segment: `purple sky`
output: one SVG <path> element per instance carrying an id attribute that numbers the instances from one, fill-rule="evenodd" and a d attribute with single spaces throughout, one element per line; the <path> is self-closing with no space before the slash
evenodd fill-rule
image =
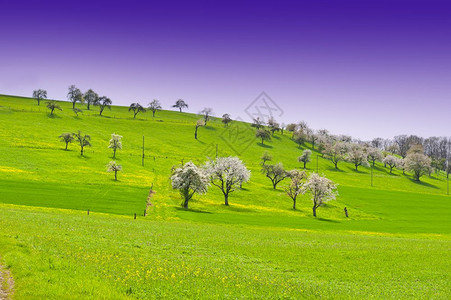
<path id="1" fill-rule="evenodd" d="M 249 119 L 243 110 L 264 90 L 285 113 L 277 119 L 286 123 L 305 119 L 314 129 L 327 128 L 332 132 L 348 134 L 358 138 L 389 137 L 403 133 L 426 136 L 435 135 L 451 136 L 449 117 L 451 110 L 451 4 L 446 1 L 423 0 L 355 1 L 231 2 L 202 1 L 194 3 L 171 1 L 12 1 L 0 0 L 0 93 L 31 96 L 32 89 L 45 88 L 50 98 L 65 99 L 68 85 L 74 84 L 83 90 L 90 88 L 111 98 L 114 104 L 126 105 L 138 101 L 144 105 L 157 97 L 168 110 L 177 98 L 183 98 L 190 106 L 189 112 L 198 112 L 204 107 L 212 107 L 217 116 L 227 112 L 234 117 Z"/>

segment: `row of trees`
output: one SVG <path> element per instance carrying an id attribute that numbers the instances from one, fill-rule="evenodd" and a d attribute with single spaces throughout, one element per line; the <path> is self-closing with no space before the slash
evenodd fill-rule
<path id="1" fill-rule="evenodd" d="M 238 157 L 219 157 L 214 160 L 209 161 L 200 167 L 196 166 L 193 162 L 189 162 L 178 168 L 173 168 L 171 179 L 173 189 L 178 189 L 183 199 L 182 206 L 188 209 L 188 205 L 194 194 L 203 194 L 207 192 L 210 184 L 220 189 L 224 197 L 224 204 L 229 207 L 229 194 L 234 191 L 242 188 L 242 184 L 246 182 L 250 179 L 250 172 Z M 272 182 L 275 190 L 277 184 L 286 178 L 290 178 L 290 184 L 284 187 L 285 192 L 293 201 L 293 209 L 296 209 L 296 201 L 299 195 L 310 193 L 313 204 L 313 216 L 316 216 L 316 209 L 326 202 L 335 199 L 337 194 L 336 189 L 336 185 L 330 180 L 313 172 L 309 177 L 304 171 L 301 172 L 297 170 L 285 171 L 281 163 L 271 165 L 266 162 L 273 160 L 268 153 L 264 153 L 262 157 L 262 171 Z"/>
<path id="2" fill-rule="evenodd" d="M 323 157 L 330 159 L 336 169 L 339 169 L 339 161 L 348 161 L 354 165 L 357 172 L 360 166 L 368 167 L 371 163 L 374 167 L 376 161 L 383 162 L 385 166 L 390 166 L 390 172 L 396 167 L 403 170 L 412 172 L 415 180 L 419 181 L 421 176 L 426 174 L 430 174 L 434 171 L 445 171 L 448 177 L 451 170 L 450 156 L 451 150 L 451 140 L 443 137 L 441 138 L 434 137 L 425 139 L 415 136 L 400 135 L 391 140 L 386 140 L 378 138 L 370 142 L 364 142 L 345 135 L 332 135 L 325 129 L 315 131 L 310 128 L 306 122 L 302 122 L 289 124 L 284 128 L 288 131 L 293 133 L 291 137 L 299 146 L 309 142 L 314 150 L 315 148 L 322 153 Z M 262 144 L 278 131 L 283 133 L 284 127 L 282 126 L 271 117 L 266 123 L 257 118 L 253 120 L 252 126 L 257 128 L 256 137 L 260 139 Z M 305 164 L 310 162 L 311 152 L 303 152 L 302 156 L 297 159 Z"/>

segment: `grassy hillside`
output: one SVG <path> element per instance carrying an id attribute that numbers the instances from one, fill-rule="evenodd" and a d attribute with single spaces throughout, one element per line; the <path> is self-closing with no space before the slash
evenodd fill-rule
<path id="1" fill-rule="evenodd" d="M 296 160 L 302 151 L 290 138 L 290 133 L 276 134 L 271 141 L 261 145 L 254 137 L 255 129 L 244 123 L 235 122 L 226 130 L 218 119 L 199 129 L 199 140 L 193 139 L 196 115 L 171 111 L 159 111 L 154 119 L 150 113 L 138 114 L 137 119 L 123 107 L 114 107 L 99 117 L 97 107 L 76 117 L 69 103 L 61 102 L 63 110 L 50 117 L 44 104 L 38 107 L 35 100 L 0 95 L 0 255 L 15 275 L 17 297 L 33 298 L 38 296 L 63 297 L 68 291 L 76 297 L 108 298 L 133 297 L 197 297 L 203 293 L 208 297 L 310 297 L 445 298 L 449 296 L 451 198 L 446 195 L 447 185 L 444 176 L 423 177 L 421 184 L 395 170 L 392 175 L 379 163 L 375 168 L 372 188 L 369 169 L 361 168 L 356 172 L 351 164 L 340 162 L 340 171 L 314 151 L 313 160 L 307 165 L 310 172 L 316 169 L 340 185 L 338 200 L 318 209 L 318 218 L 311 217 L 311 202 L 302 196 L 296 212 L 291 209 L 291 201 L 280 188 L 273 190 L 270 181 L 260 172 L 259 159 L 264 151 L 271 153 L 275 162 L 281 161 L 287 169 L 300 168 Z M 180 209 L 180 195 L 171 189 L 169 178 L 171 167 L 190 160 L 200 164 L 215 156 L 216 144 L 220 156 L 238 155 L 252 172 L 251 181 L 230 196 L 230 207 L 224 207 L 222 194 L 213 186 L 206 195 L 194 197 L 189 210 Z M 124 166 L 117 182 L 105 166 L 111 159 L 112 151 L 106 147 L 112 133 L 122 134 L 124 149 L 117 153 L 117 161 Z M 92 145 L 82 157 L 76 144 L 71 144 L 67 152 L 58 137 L 61 133 L 78 131 L 91 135 Z M 151 185 L 155 191 L 146 218 L 142 217 Z M 145 138 L 145 167 L 141 165 L 143 135 Z M 350 218 L 344 216 L 343 207 L 348 207 Z M 135 212 L 139 215 L 138 220 L 131 218 Z"/>

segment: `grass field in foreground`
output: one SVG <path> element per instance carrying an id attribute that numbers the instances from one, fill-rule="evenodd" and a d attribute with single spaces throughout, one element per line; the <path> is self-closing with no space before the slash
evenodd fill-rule
<path id="1" fill-rule="evenodd" d="M 407 234 L 403 235 L 381 234 L 377 235 L 361 232 L 349 233 L 313 230 L 294 230 L 273 227 L 200 224 L 185 222 L 152 221 L 111 215 L 85 215 L 79 212 L 0 205 L 1 252 L 16 277 L 16 299 L 67 298 L 117 299 L 126 297 L 179 299 L 188 298 L 366 298 L 448 298 L 451 285 L 449 257 L 451 244 L 448 238 L 432 235 Z"/>
<path id="2" fill-rule="evenodd" d="M 362 167 L 357 173 L 349 163 L 341 162 L 339 171 L 334 170 L 332 163 L 315 153 L 307 171 L 314 171 L 317 160 L 319 172 L 338 183 L 340 196 L 334 201 L 318 209 L 318 218 L 311 217 L 311 205 L 307 198 L 300 197 L 297 212 L 291 209 L 291 202 L 280 187 L 275 191 L 259 170 L 259 158 L 265 150 L 289 169 L 301 167 L 296 161 L 302 150 L 311 146 L 297 147 L 288 133 L 275 135 L 264 147 L 253 138 L 255 130 L 247 124 L 235 122 L 226 130 L 217 119 L 199 130 L 199 140 L 194 140 L 195 115 L 168 111 L 157 112 L 157 117 L 142 113 L 135 120 L 125 107 L 114 107 L 101 118 L 96 110 L 86 111 L 77 118 L 71 111 L 71 104 L 62 102 L 63 111 L 51 118 L 43 106 L 38 107 L 34 100 L 0 95 L 0 257 L 16 278 L 16 298 L 83 298 L 162 297 L 171 298 L 198 297 L 263 297 L 410 298 L 450 298 L 451 197 L 446 195 L 446 182 L 442 175 L 424 176 L 421 183 L 412 182 L 411 175 L 396 171 L 392 175 L 379 162 L 374 169 L 374 187 L 370 187 L 370 170 Z M 220 156 L 238 155 L 252 172 L 251 181 L 230 196 L 230 207 L 225 207 L 219 190 L 211 188 L 208 194 L 194 197 L 189 210 L 180 209 L 180 195 L 171 189 L 169 179 L 171 167 L 190 160 L 200 164 L 213 155 L 217 143 Z M 104 170 L 113 153 L 107 147 L 112 132 L 123 135 L 124 149 L 117 154 L 117 161 L 124 166 L 117 182 Z M 57 137 L 62 133 L 80 130 L 92 136 L 93 148 L 88 148 L 83 158 L 75 144 L 66 151 Z M 147 217 L 130 218 L 135 213 L 142 214 L 151 185 L 156 190 Z M 244 130 L 244 145 L 231 138 L 235 126 Z M 142 135 L 147 143 L 145 167 L 141 166 Z M 351 218 L 345 218 L 343 210 L 346 205 Z"/>

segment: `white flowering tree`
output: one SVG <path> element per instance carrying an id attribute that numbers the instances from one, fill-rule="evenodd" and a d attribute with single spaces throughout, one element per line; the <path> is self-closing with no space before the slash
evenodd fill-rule
<path id="1" fill-rule="evenodd" d="M 333 144 L 332 143 L 328 143 L 324 144 L 324 148 L 323 152 L 333 163 L 335 167 L 335 169 L 338 169 L 338 163 L 341 161 L 345 160 L 348 147 L 346 143 L 338 141 Z"/>
<path id="2" fill-rule="evenodd" d="M 205 166 L 205 169 L 209 177 L 211 184 L 219 188 L 224 195 L 225 205 L 228 206 L 229 204 L 228 199 L 230 193 L 240 188 L 243 182 L 247 182 L 250 178 L 250 171 L 246 167 L 242 161 L 237 157 L 219 157 L 214 160 L 207 162 Z"/>
<path id="3" fill-rule="evenodd" d="M 382 152 L 380 149 L 373 147 L 369 147 L 367 150 L 367 157 L 368 161 L 372 163 L 373 166 L 375 166 L 375 162 L 377 161 L 381 161 L 383 158 Z"/>
<path id="4" fill-rule="evenodd" d="M 305 170 L 306 168 L 306 164 L 311 161 L 311 159 L 312 151 L 307 149 L 303 151 L 301 156 L 298 157 L 298 161 L 302 163 L 303 163 L 303 166 Z"/>
<path id="5" fill-rule="evenodd" d="M 111 139 L 110 139 L 108 148 L 113 149 L 113 160 L 115 157 L 116 151 L 122 149 L 122 136 L 118 135 L 114 133 L 111 135 Z"/>
<path id="6" fill-rule="evenodd" d="M 209 183 L 209 178 L 205 172 L 190 161 L 180 168 L 176 168 L 173 172 L 171 178 L 172 184 L 172 188 L 179 190 L 180 193 L 184 200 L 182 204 L 184 208 L 188 208 L 189 201 L 195 193 L 202 194 L 206 193 L 208 189 Z"/>
<path id="7" fill-rule="evenodd" d="M 296 210 L 296 202 L 297 198 L 300 194 L 304 193 L 304 185 L 306 181 L 307 177 L 305 171 L 304 171 L 293 170 L 288 172 L 288 176 L 291 180 L 290 184 L 284 187 L 284 189 L 286 193 L 293 201 L 293 210 Z"/>
<path id="8" fill-rule="evenodd" d="M 393 168 L 397 167 L 398 163 L 399 163 L 399 159 L 396 157 L 392 155 L 389 155 L 383 159 L 383 162 L 384 164 L 389 166 L 390 168 L 390 173 L 392 173 Z"/>
<path id="9" fill-rule="evenodd" d="M 330 180 L 324 177 L 319 176 L 317 173 L 312 173 L 308 178 L 303 188 L 304 192 L 309 193 L 311 197 L 313 204 L 313 216 L 316 217 L 316 212 L 317 208 L 327 202 L 335 199 L 338 194 L 336 190 L 337 188 L 335 184 Z"/>
<path id="10" fill-rule="evenodd" d="M 122 171 L 122 165 L 117 164 L 115 161 L 110 161 L 107 165 L 107 172 L 114 172 L 115 176 L 115 181 L 117 181 L 117 172 Z"/>
<path id="11" fill-rule="evenodd" d="M 420 181 L 420 177 L 424 175 L 429 173 L 431 166 L 431 159 L 425 155 L 421 153 L 411 152 L 413 153 L 408 154 L 404 160 L 404 166 L 406 170 L 412 172 L 414 177 L 415 182 L 416 181 Z"/>
<path id="12" fill-rule="evenodd" d="M 347 161 L 348 161 L 354 164 L 356 172 L 357 171 L 359 166 L 369 167 L 369 164 L 367 160 L 367 155 L 364 150 L 360 145 L 355 144 L 351 146 L 349 152 L 347 156 Z"/>

